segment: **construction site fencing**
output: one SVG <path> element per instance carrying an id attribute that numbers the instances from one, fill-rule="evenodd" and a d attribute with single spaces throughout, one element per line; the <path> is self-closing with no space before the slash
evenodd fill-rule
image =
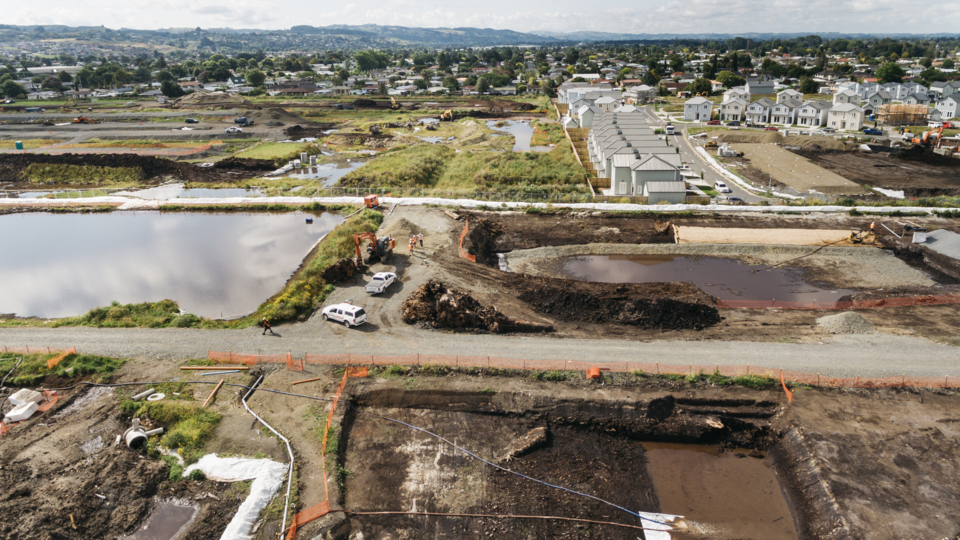
<path id="1" fill-rule="evenodd" d="M 292 353 L 268 355 L 260 354 L 242 354 L 230 352 L 208 351 L 208 359 L 216 363 L 251 366 L 263 363 L 281 363 L 285 364 L 287 369 L 299 371 L 303 371 L 303 362 L 300 360 L 294 360 Z"/>
<path id="2" fill-rule="evenodd" d="M 764 377 L 776 380 L 781 378 L 792 383 L 823 387 L 887 388 L 894 387 L 959 388 L 960 376 L 921 377 L 902 375 L 883 378 L 859 377 L 842 378 L 810 373 L 747 365 L 679 365 L 629 361 L 602 363 L 567 360 L 537 360 L 515 359 L 478 355 L 473 356 L 416 354 L 389 356 L 352 354 L 319 354 L 305 353 L 302 361 L 291 358 L 285 361 L 291 369 L 302 370 L 301 366 L 318 365 L 372 367 L 403 366 L 542 371 L 585 371 L 594 367 L 604 371 L 619 373 L 633 373 L 639 375 L 671 375 L 676 376 L 719 375 L 731 378 L 750 376 Z M 263 362 L 281 362 L 274 359 L 288 355 L 245 355 L 210 351 L 210 359 L 216 361 L 254 361 L 259 358 L 268 358 Z"/>
<path id="3" fill-rule="evenodd" d="M 749 300 L 717 300 L 717 308 L 724 308 L 768 309 L 772 308 L 787 309 L 845 310 L 856 309 L 873 309 L 890 307 L 928 306 L 935 305 L 956 304 L 960 303 L 960 295 L 937 295 L 931 296 L 897 297 L 874 299 L 865 299 L 837 302 L 795 302 L 772 300 L 753 301 Z"/>

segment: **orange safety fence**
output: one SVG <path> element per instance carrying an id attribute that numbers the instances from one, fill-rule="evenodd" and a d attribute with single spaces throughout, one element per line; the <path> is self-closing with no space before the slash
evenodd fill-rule
<path id="1" fill-rule="evenodd" d="M 948 388 L 960 387 L 960 376 L 928 377 L 909 377 L 905 375 L 882 378 L 856 377 L 839 378 L 817 374 L 746 365 L 682 365 L 636 362 L 590 362 L 567 360 L 536 360 L 514 359 L 479 355 L 475 356 L 415 354 L 394 356 L 362 355 L 349 353 L 339 354 L 319 354 L 305 353 L 302 364 L 309 365 L 386 366 L 392 365 L 413 366 L 445 366 L 449 367 L 551 371 L 559 370 L 584 371 L 592 367 L 601 367 L 606 371 L 621 373 L 642 373 L 648 375 L 703 375 L 719 374 L 730 378 L 752 375 L 778 380 L 782 375 L 785 381 L 813 386 L 828 387 L 900 387 L 904 386 Z M 236 362 L 238 358 L 272 357 L 268 355 L 245 355 L 210 352 L 211 358 L 217 357 Z M 298 364 L 295 359 L 289 363 Z"/>
<path id="2" fill-rule="evenodd" d="M 346 384 L 348 377 L 368 377 L 368 371 L 367 367 L 348 367 L 345 371 L 344 375 L 331 402 L 330 410 L 327 417 L 321 448 L 321 464 L 325 495 L 324 500 L 295 514 L 285 540 L 291 540 L 295 538 L 298 526 L 308 523 L 325 515 L 330 512 L 328 485 L 326 470 L 325 453 L 327 445 L 329 431 L 337 404 Z"/>
<path id="3" fill-rule="evenodd" d="M 58 365 L 61 361 L 69 355 L 73 354 L 73 355 L 77 354 L 76 348 L 72 346 L 72 348 L 65 350 L 59 355 L 55 357 L 51 358 L 47 360 L 47 368 L 52 369 Z"/>
<path id="4" fill-rule="evenodd" d="M 256 354 L 242 354 L 230 352 L 208 351 L 208 359 L 216 363 L 234 364 L 232 365 L 240 364 L 251 366 L 261 363 L 285 363 L 288 370 L 303 371 L 303 360 L 294 360 L 291 353 L 270 355 Z"/>
<path id="5" fill-rule="evenodd" d="M 732 308 L 765 309 L 773 308 L 788 309 L 810 309 L 833 310 L 864 309 L 873 309 L 887 307 L 899 307 L 956 304 L 960 303 L 960 295 L 938 295 L 934 296 L 913 296 L 867 299 L 839 302 L 795 302 L 771 300 L 752 301 L 748 300 L 717 300 L 717 308 Z"/>
<path id="6" fill-rule="evenodd" d="M 462 258 L 464 258 L 473 262 L 476 262 L 476 256 L 468 253 L 463 250 L 463 241 L 468 232 L 469 226 L 469 218 L 466 218 L 465 222 L 465 226 L 460 236 L 459 243 L 460 254 Z"/>

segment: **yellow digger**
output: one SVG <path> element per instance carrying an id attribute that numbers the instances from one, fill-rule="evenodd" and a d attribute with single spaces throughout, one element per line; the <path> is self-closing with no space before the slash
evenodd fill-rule
<path id="1" fill-rule="evenodd" d="M 401 105 L 397 102 L 393 96 L 389 96 L 390 102 L 391 102 L 390 107 L 390 109 L 395 110 L 401 109 Z"/>

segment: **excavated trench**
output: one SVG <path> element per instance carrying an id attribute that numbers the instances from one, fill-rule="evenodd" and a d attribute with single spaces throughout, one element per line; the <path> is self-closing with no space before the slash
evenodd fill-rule
<path id="1" fill-rule="evenodd" d="M 643 526 L 642 519 L 600 501 L 544 485 L 483 463 L 426 432 L 434 433 L 495 464 L 524 475 L 596 497 L 635 512 L 659 512 L 686 516 L 676 539 L 787 539 L 828 537 L 833 500 L 809 484 L 817 473 L 801 440 L 789 437 L 793 429 L 783 426 L 778 403 L 751 399 L 700 399 L 666 393 L 632 402 L 572 399 L 549 399 L 524 393 L 481 391 L 406 390 L 393 388 L 365 392 L 354 396 L 345 416 L 338 449 L 338 467 L 349 472 L 344 480 L 344 507 L 348 512 L 407 511 L 459 514 L 540 515 L 568 517 Z M 351 531 L 369 537 L 400 537 L 429 529 L 431 537 L 486 538 L 641 538 L 638 530 L 607 524 L 580 524 L 555 520 L 474 518 L 446 516 L 355 515 L 350 518 Z M 381 417 L 397 419 L 424 430 L 414 430 Z"/>

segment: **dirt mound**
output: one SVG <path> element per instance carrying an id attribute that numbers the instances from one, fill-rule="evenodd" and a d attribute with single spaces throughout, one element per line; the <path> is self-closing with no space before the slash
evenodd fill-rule
<path id="1" fill-rule="evenodd" d="M 251 102 L 234 95 L 223 93 L 194 92 L 177 99 L 174 103 L 178 105 L 182 108 L 208 108 L 212 107 L 229 108 L 241 107 Z"/>
<path id="2" fill-rule="evenodd" d="M 248 171 L 252 172 L 271 171 L 276 168 L 273 162 L 268 160 L 252 159 L 247 159 L 231 157 L 219 161 L 214 164 L 213 168 L 220 169 L 228 169 L 236 171 Z"/>
<path id="3" fill-rule="evenodd" d="M 284 131 L 284 135 L 292 139 L 298 139 L 311 137 L 314 138 L 318 138 L 326 136 L 324 132 L 332 129 L 336 129 L 336 124 L 330 123 L 317 123 L 315 124 L 299 125 L 299 124 L 288 127 Z"/>
<path id="4" fill-rule="evenodd" d="M 464 249 L 469 253 L 476 256 L 476 261 L 496 268 L 499 263 L 496 247 L 496 239 L 505 232 L 504 226 L 500 223 L 471 216 L 469 220 L 469 229 L 463 243 Z"/>
<path id="5" fill-rule="evenodd" d="M 411 294 L 402 306 L 402 320 L 409 324 L 422 322 L 434 328 L 467 329 L 485 331 L 493 333 L 522 332 L 553 332 L 553 327 L 509 318 L 492 306 L 483 306 L 471 296 L 462 291 L 447 288 L 440 282 L 430 280 Z"/>
<path id="6" fill-rule="evenodd" d="M 289 112 L 282 108 L 278 107 L 270 107 L 246 113 L 247 118 L 252 118 L 261 124 L 275 123 L 290 124 L 306 124 L 307 120 L 296 114 Z"/>
<path id="7" fill-rule="evenodd" d="M 719 141 L 729 143 L 747 143 L 778 144 L 812 150 L 845 150 L 849 149 L 847 144 L 831 137 L 807 136 L 792 135 L 785 137 L 780 132 L 765 131 L 761 132 L 749 131 L 723 131 L 716 135 Z"/>
<path id="8" fill-rule="evenodd" d="M 821 327 L 824 331 L 834 334 L 872 334 L 877 332 L 875 326 L 869 321 L 859 314 L 854 312 L 845 312 L 839 314 L 822 317 L 817 320 L 817 325 Z"/>
<path id="9" fill-rule="evenodd" d="M 368 99 L 364 99 L 356 99 L 353 103 L 354 106 L 358 108 L 377 108 L 377 102 L 373 100 Z"/>
<path id="10" fill-rule="evenodd" d="M 354 260 L 350 258 L 343 258 L 338 261 L 324 270 L 321 276 L 324 281 L 331 284 L 347 280 L 351 278 L 362 270 L 357 266 Z"/>
<path id="11" fill-rule="evenodd" d="M 613 323 L 660 330 L 701 329 L 717 324 L 721 319 L 715 299 L 690 283 L 666 283 L 620 284 L 596 283 L 518 275 L 517 280 L 511 285 L 519 291 L 518 298 L 532 305 L 536 311 L 566 321 L 576 321 L 594 323 Z"/>

